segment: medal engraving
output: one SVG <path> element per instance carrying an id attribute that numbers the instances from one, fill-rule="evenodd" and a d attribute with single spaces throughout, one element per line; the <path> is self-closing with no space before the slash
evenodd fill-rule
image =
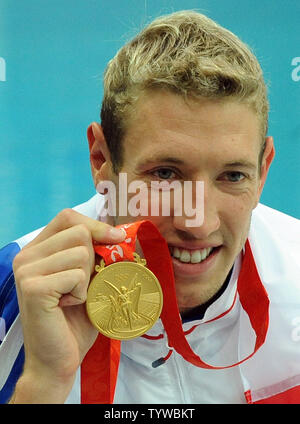
<path id="1" fill-rule="evenodd" d="M 135 262 L 118 262 L 105 267 L 103 259 L 100 265 L 95 267 L 97 274 L 91 282 L 88 290 L 86 306 L 88 315 L 90 320 L 97 330 L 108 337 L 120 340 L 125 340 L 140 336 L 149 330 L 154 324 L 159 317 L 162 309 L 162 291 L 159 283 L 156 277 L 146 266 L 146 260 L 142 259 L 136 254 L 134 254 Z"/>

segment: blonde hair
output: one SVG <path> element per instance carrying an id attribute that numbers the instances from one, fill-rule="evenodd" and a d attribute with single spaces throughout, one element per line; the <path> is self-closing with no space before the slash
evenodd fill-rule
<path id="1" fill-rule="evenodd" d="M 122 165 L 123 148 L 122 141 L 126 128 L 125 123 L 130 111 L 142 92 L 151 89 L 166 89 L 185 97 L 218 99 L 223 98 L 233 99 L 248 104 L 257 115 L 260 122 L 262 140 L 264 140 L 267 132 L 268 124 L 268 108 L 267 89 L 264 80 L 262 70 L 255 56 L 247 45 L 231 32 L 204 15 L 193 11 L 182 11 L 165 16 L 159 17 L 142 30 L 139 34 L 119 50 L 116 55 L 108 64 L 104 77 L 104 94 L 101 112 L 101 121 L 116 173 Z"/>

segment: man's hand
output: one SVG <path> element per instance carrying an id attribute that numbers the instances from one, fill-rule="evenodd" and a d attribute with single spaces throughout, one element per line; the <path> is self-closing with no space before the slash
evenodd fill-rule
<path id="1" fill-rule="evenodd" d="M 34 240 L 21 250 L 14 260 L 13 266 L 16 282 L 20 313 L 24 335 L 25 357 L 24 373 L 18 383 L 14 397 L 14 401 L 18 403 L 33 403 L 44 402 L 48 403 L 63 402 L 70 391 L 78 368 L 85 355 L 94 342 L 97 336 L 97 331 L 91 324 L 86 313 L 85 304 L 90 278 L 94 271 L 95 261 L 95 255 L 93 247 L 93 241 L 100 243 L 117 243 L 124 240 L 124 232 L 105 224 L 82 215 L 72 210 L 68 209 L 59 213 Z"/>

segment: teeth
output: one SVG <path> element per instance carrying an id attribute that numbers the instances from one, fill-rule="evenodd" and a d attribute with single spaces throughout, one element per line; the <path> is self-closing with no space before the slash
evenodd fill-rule
<path id="1" fill-rule="evenodd" d="M 180 257 L 180 261 L 187 263 L 190 262 L 191 257 L 189 252 L 186 250 L 182 250 Z"/>
<path id="2" fill-rule="evenodd" d="M 199 250 L 195 250 L 197 251 L 193 251 L 191 257 L 191 263 L 197 263 L 201 262 L 202 258 L 201 251 Z M 202 249 L 205 250 L 207 249 Z"/>
<path id="3" fill-rule="evenodd" d="M 209 254 L 211 253 L 213 247 L 189 251 L 185 249 L 180 249 L 176 247 L 174 247 L 172 252 L 172 256 L 185 263 L 199 263 L 205 259 L 206 259 Z"/>
<path id="4" fill-rule="evenodd" d="M 204 260 L 207 256 L 207 250 L 209 249 L 204 249 L 202 250 L 201 251 L 201 260 Z"/>
<path id="5" fill-rule="evenodd" d="M 176 258 L 180 258 L 180 251 L 176 246 L 173 251 L 173 256 Z"/>

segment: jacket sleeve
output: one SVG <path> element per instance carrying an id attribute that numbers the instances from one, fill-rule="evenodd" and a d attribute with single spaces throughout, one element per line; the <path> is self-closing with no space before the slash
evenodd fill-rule
<path id="1" fill-rule="evenodd" d="M 10 398 L 13 392 L 16 383 L 19 377 L 22 372 L 24 360 L 24 351 L 20 325 L 18 316 L 19 312 L 14 276 L 12 268 L 13 259 L 19 251 L 20 247 L 17 243 L 13 242 L 0 249 L 0 404 L 6 403 Z"/>

